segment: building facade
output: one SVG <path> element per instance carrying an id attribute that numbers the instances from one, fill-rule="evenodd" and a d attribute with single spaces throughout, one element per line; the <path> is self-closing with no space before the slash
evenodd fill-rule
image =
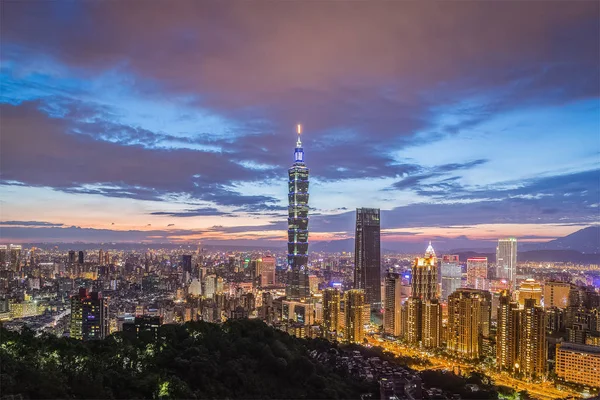
<path id="1" fill-rule="evenodd" d="M 71 297 L 70 337 L 81 340 L 86 340 L 103 339 L 109 334 L 108 300 L 102 296 L 102 292 L 89 292 L 84 288 L 80 288 L 79 293 Z"/>
<path id="2" fill-rule="evenodd" d="M 380 267 L 381 263 L 380 254 L 380 209 L 360 208 L 356 210 L 355 251 L 354 288 L 365 290 L 366 301 L 372 309 L 381 309 L 381 276 Z"/>
<path id="3" fill-rule="evenodd" d="M 366 301 L 365 291 L 361 289 L 353 289 L 345 292 L 344 300 L 345 306 L 345 317 L 346 321 L 345 326 L 345 337 L 347 342 L 362 344 L 364 337 L 365 337 L 364 326 L 367 321 L 365 321 L 365 307 L 369 307 L 369 305 Z"/>
<path id="4" fill-rule="evenodd" d="M 402 305 L 401 301 L 402 297 L 402 282 L 399 274 L 389 272 L 386 276 L 384 286 L 385 290 L 384 309 L 384 333 L 394 336 L 400 336 L 401 332 L 401 309 Z"/>
<path id="5" fill-rule="evenodd" d="M 453 293 L 462 286 L 462 272 L 458 255 L 444 255 L 442 258 L 440 271 L 441 275 L 441 299 L 445 301 L 448 299 L 449 295 Z"/>
<path id="6" fill-rule="evenodd" d="M 478 359 L 482 357 L 484 353 L 484 340 L 489 339 L 491 320 L 491 293 L 487 291 L 467 288 L 462 288 L 451 294 L 448 301 L 447 349 L 454 354 L 466 359 Z"/>
<path id="7" fill-rule="evenodd" d="M 468 258 L 467 263 L 467 287 L 475 289 L 484 290 L 488 290 L 488 261 L 487 257 L 474 257 L 472 258 Z"/>
<path id="8" fill-rule="evenodd" d="M 511 290 L 515 290 L 516 286 L 517 262 L 517 238 L 509 238 L 507 239 L 499 239 L 496 251 L 496 279 L 504 279 L 510 282 Z"/>

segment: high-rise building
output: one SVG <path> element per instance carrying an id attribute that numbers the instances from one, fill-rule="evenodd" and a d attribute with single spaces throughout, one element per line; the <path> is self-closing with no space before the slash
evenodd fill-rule
<path id="1" fill-rule="evenodd" d="M 533 299 L 539 307 L 542 302 L 542 289 L 541 284 L 533 279 L 528 279 L 519 285 L 518 296 L 518 301 L 520 305 L 524 306 L 526 299 Z"/>
<path id="2" fill-rule="evenodd" d="M 182 255 L 182 267 L 183 271 L 189 273 L 191 276 L 192 270 L 192 256 L 190 255 Z"/>
<path id="3" fill-rule="evenodd" d="M 570 305 L 569 300 L 571 298 L 571 294 L 574 285 L 569 282 L 555 281 L 546 281 L 544 284 L 543 294 L 544 304 L 544 308 L 551 308 L 555 307 L 563 309 L 567 308 Z"/>
<path id="4" fill-rule="evenodd" d="M 70 337 L 82 340 L 87 340 L 102 339 L 109 334 L 108 301 L 103 297 L 101 292 L 90 292 L 85 288 L 80 288 L 78 294 L 71 297 Z"/>
<path id="5" fill-rule="evenodd" d="M 509 238 L 507 239 L 499 239 L 496 254 L 496 278 L 507 280 L 511 285 L 511 290 L 515 290 L 516 286 L 517 264 L 517 238 Z"/>
<path id="6" fill-rule="evenodd" d="M 355 253 L 354 289 L 364 289 L 366 297 L 366 302 L 370 305 L 371 309 L 381 309 L 381 304 L 380 239 L 380 210 L 369 208 L 357 208 L 356 212 Z"/>
<path id="7" fill-rule="evenodd" d="M 364 320 L 365 312 L 364 313 L 365 307 L 369 307 L 369 304 L 365 302 L 365 291 L 361 289 L 353 289 L 345 292 L 345 316 L 346 320 L 345 327 L 345 337 L 348 342 L 362 344 L 364 337 L 364 326 L 366 321 Z"/>
<path id="8" fill-rule="evenodd" d="M 11 244 L 10 246 L 9 244 L 10 265 L 10 269 L 13 271 L 20 271 L 21 267 L 22 255 L 22 246 L 20 245 L 15 245 Z"/>
<path id="9" fill-rule="evenodd" d="M 440 347 L 441 343 L 442 323 L 442 308 L 438 299 L 431 299 L 423 302 L 422 311 L 422 327 L 421 342 L 423 347 L 428 348 L 435 348 Z"/>
<path id="10" fill-rule="evenodd" d="M 396 336 L 400 336 L 401 332 L 401 316 L 402 280 L 398 274 L 390 272 L 386 276 L 384 285 L 385 289 L 384 312 L 384 332 L 389 335 Z"/>
<path id="11" fill-rule="evenodd" d="M 418 298 L 422 300 L 428 300 L 437 298 L 437 258 L 430 242 L 424 257 L 416 258 L 413 264 L 412 271 L 412 297 Z"/>
<path id="12" fill-rule="evenodd" d="M 487 257 L 474 257 L 472 258 L 468 258 L 467 263 L 467 287 L 475 289 L 484 290 L 488 289 L 487 281 L 488 275 L 488 261 Z"/>
<path id="13" fill-rule="evenodd" d="M 310 296 L 308 273 L 308 216 L 309 208 L 308 204 L 309 196 L 309 171 L 304 161 L 304 153 L 300 137 L 302 125 L 298 125 L 298 136 L 294 156 L 294 163 L 288 171 L 289 183 L 288 187 L 289 191 L 288 198 L 289 203 L 288 212 L 288 268 L 286 294 L 288 298 L 293 300 L 306 298 Z"/>
<path id="14" fill-rule="evenodd" d="M 124 334 L 132 338 L 139 338 L 143 332 L 149 332 L 151 336 L 156 340 L 158 339 L 158 335 L 159 329 L 162 324 L 162 318 L 159 316 L 152 316 L 147 315 L 143 316 L 136 316 L 133 322 L 128 322 L 123 324 L 123 330 Z"/>
<path id="15" fill-rule="evenodd" d="M 556 365 L 555 372 L 558 379 L 568 382 L 600 388 L 600 380 L 599 376 L 600 368 L 600 347 L 569 343 L 557 343 L 556 352 Z"/>
<path id="16" fill-rule="evenodd" d="M 490 333 L 491 315 L 491 293 L 487 291 L 467 288 L 462 288 L 451 294 L 448 301 L 447 349 L 453 353 L 467 359 L 478 359 L 483 356 L 484 340 L 488 338 Z"/>
<path id="17" fill-rule="evenodd" d="M 7 270 L 9 257 L 8 252 L 8 246 L 6 245 L 0 245 L 0 270 Z"/>
<path id="18" fill-rule="evenodd" d="M 462 273 L 458 255 L 443 255 L 440 269 L 441 275 L 441 297 L 443 301 L 447 300 L 449 295 L 453 293 L 461 287 Z"/>
<path id="19" fill-rule="evenodd" d="M 422 336 L 422 319 L 423 311 L 422 313 L 423 304 L 422 300 L 418 298 L 410 297 L 404 305 L 403 315 L 405 315 L 406 324 L 404 335 L 409 344 L 416 344 L 420 343 Z"/>
<path id="20" fill-rule="evenodd" d="M 341 295 L 339 289 L 335 288 L 326 288 L 323 292 L 323 330 L 326 338 L 330 340 L 337 340 L 337 335 L 340 329 L 340 307 Z"/>
<path id="21" fill-rule="evenodd" d="M 520 339 L 519 348 L 519 366 L 516 367 L 517 372 L 521 374 L 528 379 L 538 379 L 543 377 L 546 372 L 547 353 L 546 344 L 546 322 L 544 309 L 533 299 L 525 299 L 524 307 L 521 311 Z"/>
<path id="22" fill-rule="evenodd" d="M 103 264 L 104 262 L 104 253 L 103 249 L 100 249 L 98 255 L 98 262 L 99 264 Z"/>
<path id="23" fill-rule="evenodd" d="M 510 291 L 503 291 L 500 295 L 497 316 L 496 356 L 496 364 L 499 369 L 503 370 L 512 371 L 518 363 L 519 327 L 519 312 L 518 303 L 512 301 Z"/>
<path id="24" fill-rule="evenodd" d="M 260 283 L 262 287 L 265 287 L 273 285 L 276 283 L 275 275 L 276 267 L 276 261 L 275 257 L 269 256 L 264 256 L 262 260 L 261 276 Z"/>
<path id="25" fill-rule="evenodd" d="M 73 250 L 69 250 L 68 255 L 68 262 L 71 263 L 75 263 L 76 261 L 76 252 Z"/>
<path id="26" fill-rule="evenodd" d="M 85 255 L 84 251 L 79 251 L 78 254 L 78 262 L 79 264 L 83 264 L 84 262 Z"/>

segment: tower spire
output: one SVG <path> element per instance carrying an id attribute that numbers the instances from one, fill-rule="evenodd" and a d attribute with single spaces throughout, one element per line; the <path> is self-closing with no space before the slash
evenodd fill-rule
<path id="1" fill-rule="evenodd" d="M 301 136 L 302 130 L 302 126 L 301 124 L 297 124 L 297 136 L 298 134 L 296 148 L 300 148 L 302 147 Z"/>
<path id="2" fill-rule="evenodd" d="M 297 139 L 295 151 L 294 155 L 294 159 L 296 163 L 300 162 L 301 163 L 305 162 L 303 157 L 304 153 L 302 147 L 301 136 L 302 130 L 302 126 L 301 124 L 297 124 Z"/>

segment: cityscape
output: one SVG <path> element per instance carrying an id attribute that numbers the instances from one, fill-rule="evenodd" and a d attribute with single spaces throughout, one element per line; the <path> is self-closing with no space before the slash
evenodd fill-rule
<path id="1" fill-rule="evenodd" d="M 51 19 L 26 3 L 4 4 L 0 153 L 0 400 L 39 398 L 243 398 L 400 400 L 521 399 L 579 399 L 600 397 L 600 18 L 599 2 L 497 5 L 452 2 L 436 7 L 409 2 L 369 5 L 365 2 L 297 3 L 250 2 L 243 4 L 177 3 L 171 16 L 161 2 L 72 4 L 58 1 L 41 4 Z M 435 58 L 404 38 L 417 61 L 386 57 L 387 39 L 403 11 L 410 17 L 399 26 L 435 48 L 439 38 L 412 25 L 411 18 L 428 18 L 465 47 L 455 50 L 473 61 L 490 54 L 486 45 L 496 43 L 498 62 L 517 83 L 510 95 L 426 66 L 446 53 L 441 45 Z M 237 40 L 267 59 L 291 43 L 320 55 L 336 73 L 290 58 L 315 73 L 283 74 L 284 61 L 267 68 L 238 46 Z M 389 70 L 353 56 L 357 50 L 393 64 L 394 75 L 414 74 L 392 90 Z M 336 34 L 329 20 L 357 41 L 349 50 L 310 32 Z M 505 40 L 497 31 L 517 16 L 519 5 L 529 25 Z M 90 34 L 114 19 L 114 37 L 94 39 Z M 363 25 L 362 13 L 381 21 L 381 32 L 373 35 Z M 543 67 L 546 81 L 517 67 L 520 62 Z M 180 52 L 202 68 L 197 79 L 177 57 Z M 495 15 L 488 32 L 470 20 Z M 60 23 L 82 28 L 80 43 Z M 267 28 L 263 23 L 277 16 L 290 23 Z M 400 86 L 424 98 L 397 98 Z M 162 48 L 161 36 L 174 32 L 178 38 Z M 215 34 L 213 45 L 199 39 L 199 32 Z M 359 40 L 362 35 L 381 40 L 380 47 Z M 436 104 L 447 89 L 452 106 Z M 339 83 L 364 78 L 357 86 L 337 87 Z M 54 29 L 58 42 L 43 37 L 47 28 Z M 361 85 L 378 87 L 377 101 Z M 209 62 L 187 55 L 195 47 Z M 149 39 L 148 21 L 161 35 Z M 392 115 L 424 111 L 419 118 Z M 521 49 L 511 37 L 527 37 Z M 231 59 L 221 47 L 236 47 Z M 389 78 L 380 88 L 374 76 Z M 427 98 L 427 113 L 416 105 Z M 336 62 L 348 63 L 347 76 Z M 124 16 L 135 9 L 140 20 Z M 429 127 L 416 122 L 427 115 Z M 119 65 L 119 54 L 132 55 Z M 515 66 L 500 64 L 515 57 Z M 143 45 L 155 40 L 152 52 Z"/>

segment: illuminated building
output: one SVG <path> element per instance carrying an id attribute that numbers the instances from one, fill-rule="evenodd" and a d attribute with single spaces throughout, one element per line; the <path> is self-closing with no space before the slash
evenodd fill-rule
<path id="1" fill-rule="evenodd" d="M 266 256 L 262 258 L 262 267 L 260 276 L 261 276 L 260 282 L 262 287 L 272 286 L 276 283 L 275 276 L 276 265 L 276 261 L 275 257 L 270 256 Z"/>
<path id="2" fill-rule="evenodd" d="M 401 310 L 402 282 L 400 277 L 398 274 L 389 272 L 385 279 L 384 321 L 383 327 L 385 333 L 394 336 L 400 336 L 401 332 Z"/>
<path id="3" fill-rule="evenodd" d="M 496 278 L 501 279 L 506 279 L 511 284 L 511 290 L 515 290 L 516 286 L 517 262 L 517 239 L 513 238 L 509 238 L 507 239 L 499 239 L 496 254 Z"/>
<path id="4" fill-rule="evenodd" d="M 545 375 L 547 358 L 546 341 L 546 322 L 545 313 L 542 307 L 533 299 L 525 299 L 524 306 L 520 311 L 521 315 L 520 322 L 519 364 L 516 368 L 517 372 L 529 379 L 538 379 Z"/>
<path id="5" fill-rule="evenodd" d="M 516 364 L 518 364 L 519 328 L 519 312 L 518 303 L 512 301 L 510 291 L 503 291 L 500 296 L 497 314 L 496 358 L 496 364 L 499 369 L 503 370 L 512 371 Z"/>
<path id="6" fill-rule="evenodd" d="M 428 300 L 437 298 L 437 258 L 430 242 L 424 257 L 416 258 L 413 264 L 412 271 L 412 297 L 418 298 L 422 300 Z"/>
<path id="7" fill-rule="evenodd" d="M 319 279 L 317 275 L 309 275 L 308 279 L 309 281 L 309 289 L 312 294 L 314 294 L 318 292 Z"/>
<path id="8" fill-rule="evenodd" d="M 462 271 L 459 262 L 459 255 L 444 255 L 442 258 L 440 273 L 441 271 L 441 296 L 442 300 L 447 300 L 449 295 L 453 293 L 461 287 Z"/>
<path id="9" fill-rule="evenodd" d="M 381 305 L 380 239 L 380 210 L 369 208 L 357 208 L 356 213 L 355 250 L 354 289 L 362 289 L 365 291 L 366 301 L 372 309 L 379 309 Z"/>
<path id="10" fill-rule="evenodd" d="M 406 325 L 405 336 L 407 341 L 412 344 L 417 344 L 421 341 L 422 335 L 422 310 L 423 302 L 418 298 L 410 297 L 404 305 L 406 318 Z"/>
<path id="11" fill-rule="evenodd" d="M 158 333 L 159 329 L 162 324 L 161 316 L 139 316 L 135 318 L 133 322 L 128 322 L 123 324 L 122 329 L 123 332 L 130 337 L 135 338 L 139 338 L 143 332 L 148 332 L 156 341 L 158 338 Z"/>
<path id="12" fill-rule="evenodd" d="M 345 337 L 347 342 L 362 344 L 364 337 L 364 327 L 365 323 L 364 316 L 365 314 L 364 309 L 369 306 L 365 301 L 365 291 L 361 289 L 353 289 L 345 292 L 344 300 L 345 306 L 345 317 L 346 321 L 345 326 Z"/>
<path id="13" fill-rule="evenodd" d="M 103 249 L 101 249 L 99 250 L 98 259 L 98 263 L 100 264 L 104 263 L 104 253 Z"/>
<path id="14" fill-rule="evenodd" d="M 518 301 L 521 306 L 524 306 L 526 299 L 533 299 L 537 305 L 541 305 L 542 297 L 542 289 L 540 283 L 535 281 L 534 279 L 528 279 L 521 283 L 519 287 L 518 294 Z"/>
<path id="15" fill-rule="evenodd" d="M 462 288 L 451 294 L 448 301 L 447 349 L 455 354 L 467 359 L 479 359 L 483 354 L 483 340 L 489 337 L 491 320 L 491 293 L 486 291 L 467 288 Z"/>
<path id="16" fill-rule="evenodd" d="M 566 342 L 558 344 L 556 350 L 556 364 L 555 373 L 558 378 L 565 381 L 598 388 L 600 387 L 600 347 L 581 345 Z"/>
<path id="17" fill-rule="evenodd" d="M 336 288 L 326 288 L 323 292 L 323 319 L 324 333 L 327 339 L 337 339 L 337 333 L 340 329 L 339 323 L 340 313 L 340 302 L 341 298 L 340 291 Z"/>
<path id="18" fill-rule="evenodd" d="M 487 257 L 475 257 L 467 259 L 467 287 L 475 289 L 484 290 L 488 289 L 487 281 L 488 275 L 488 261 Z"/>
<path id="19" fill-rule="evenodd" d="M 441 343 L 442 321 L 442 308 L 438 298 L 424 301 L 422 308 L 422 327 L 421 342 L 423 347 L 428 348 L 435 348 L 440 347 Z"/>
<path id="20" fill-rule="evenodd" d="M 570 304 L 569 305 L 569 301 L 571 294 L 574 285 L 568 282 L 554 281 L 545 281 L 543 290 L 544 308 L 550 308 L 555 307 L 563 309 L 567 308 Z"/>
<path id="21" fill-rule="evenodd" d="M 17 302 L 9 304 L 10 315 L 12 319 L 25 318 L 30 317 L 38 315 L 38 307 L 36 302 L 24 301 L 26 302 Z"/>
<path id="22" fill-rule="evenodd" d="M 71 297 L 71 309 L 70 336 L 76 339 L 85 340 L 102 339 L 107 336 L 109 331 L 108 308 L 108 301 L 103 297 L 101 292 L 89 292 L 84 288 L 79 288 L 79 294 Z"/>
<path id="23" fill-rule="evenodd" d="M 7 270 L 8 260 L 9 259 L 8 252 L 8 246 L 6 245 L 0 245 L 0 270 Z"/>
<path id="24" fill-rule="evenodd" d="M 286 295 L 289 299 L 296 300 L 306 298 L 310 296 L 308 276 L 308 230 L 309 170 L 304 163 L 304 153 L 300 136 L 302 127 L 298 125 L 298 137 L 294 154 L 294 163 L 288 171 L 289 180 L 288 191 L 289 206 L 288 211 L 288 267 Z"/>

